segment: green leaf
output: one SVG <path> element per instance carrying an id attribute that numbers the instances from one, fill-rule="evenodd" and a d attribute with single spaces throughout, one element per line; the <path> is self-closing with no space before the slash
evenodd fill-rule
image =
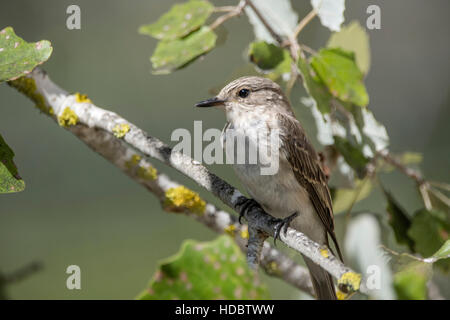
<path id="1" fill-rule="evenodd" d="M 350 102 L 362 107 L 368 105 L 369 99 L 367 92 L 362 80 L 363 78 L 363 74 L 358 68 L 355 62 L 354 54 L 335 47 L 334 49 L 321 49 L 317 55 L 312 58 L 311 65 L 319 78 L 327 86 L 330 93 L 341 100 L 346 102 Z"/>
<path id="2" fill-rule="evenodd" d="M 209 27 L 203 27 L 199 30 L 188 35 L 187 37 L 180 39 L 168 41 L 160 41 L 157 46 L 151 58 L 152 65 L 155 74 L 166 74 L 185 66 L 203 54 L 204 54 L 211 50 L 215 45 L 217 36 L 215 34 Z"/>
<path id="3" fill-rule="evenodd" d="M 316 12 L 319 18 L 322 25 L 328 28 L 333 31 L 339 31 L 341 25 L 344 21 L 345 0 L 311 0 L 311 4 Z"/>
<path id="4" fill-rule="evenodd" d="M 7 27 L 0 31 L 0 82 L 3 81 L 13 80 L 29 73 L 38 65 L 46 61 L 50 56 L 52 52 L 52 47 L 49 41 L 43 40 L 33 43 L 28 43 L 16 35 L 12 27 Z"/>
<path id="5" fill-rule="evenodd" d="M 25 187 L 25 183 L 19 175 L 16 165 L 13 161 L 14 153 L 12 149 L 8 146 L 0 134 L 0 193 L 9 193 L 22 191 Z"/>
<path id="6" fill-rule="evenodd" d="M 211 242 L 199 242 L 187 239 L 183 244 L 180 252 L 164 261 L 159 265 L 158 270 L 151 281 L 148 289 L 137 298 L 142 299 L 202 299 L 206 300 L 215 299 L 268 299 L 268 289 L 258 281 L 258 274 L 249 269 L 244 256 L 239 248 L 229 236 L 224 235 Z"/>
<path id="7" fill-rule="evenodd" d="M 354 188 L 340 188 L 335 191 L 333 195 L 333 212 L 336 214 L 347 211 L 356 203 L 366 198 L 370 193 L 372 189 L 372 184 L 370 180 L 357 180 Z"/>
<path id="8" fill-rule="evenodd" d="M 446 240 L 446 241 L 436 253 L 434 253 L 432 257 L 434 261 L 437 261 L 441 259 L 445 259 L 450 258 L 450 240 Z"/>
<path id="9" fill-rule="evenodd" d="M 365 157 L 362 151 L 360 146 L 356 146 L 352 144 L 346 139 L 339 136 L 333 136 L 334 140 L 334 145 L 339 152 L 344 158 L 347 163 L 355 170 L 359 177 L 364 177 L 366 170 L 366 166 L 370 160 Z"/>
<path id="10" fill-rule="evenodd" d="M 327 47 L 332 48 L 340 48 L 345 50 L 350 51 L 355 53 L 356 63 L 359 69 L 365 74 L 367 74 L 370 68 L 370 50 L 369 37 L 367 33 L 363 27 L 355 20 L 346 26 L 342 27 L 340 31 L 332 34 L 329 40 L 328 39 Z"/>
<path id="11" fill-rule="evenodd" d="M 402 270 L 395 274 L 394 279 L 394 288 L 397 294 L 399 300 L 425 300 L 427 297 L 427 283 L 430 276 L 430 265 L 425 263 L 417 262 L 413 262 L 407 266 Z"/>
<path id="12" fill-rule="evenodd" d="M 362 137 L 363 143 L 368 145 L 374 154 L 378 151 L 383 150 L 387 148 L 389 144 L 389 137 L 386 128 L 380 123 L 376 120 L 372 112 L 367 108 L 361 108 L 353 104 L 349 103 L 342 104 L 353 116 L 354 121 L 356 124 Z"/>
<path id="13" fill-rule="evenodd" d="M 409 237 L 414 241 L 414 247 L 415 251 L 426 257 L 432 256 L 436 252 L 438 251 L 448 238 L 448 234 L 450 233 L 450 229 L 445 220 L 445 214 L 439 211 L 433 210 L 430 211 L 423 209 L 417 212 L 416 212 L 412 220 L 412 224 L 408 232 Z"/>
<path id="14" fill-rule="evenodd" d="M 292 58 L 287 50 L 283 50 L 283 58 L 282 62 L 277 65 L 267 76 L 274 81 L 275 81 L 280 77 L 282 77 L 284 81 L 288 81 L 290 77 L 291 70 L 291 66 L 293 61 Z"/>
<path id="15" fill-rule="evenodd" d="M 212 4 L 207 1 L 197 0 L 190 0 L 190 1 L 180 4 L 173 5 L 170 10 L 159 18 L 159 20 L 152 24 L 144 25 L 139 28 L 139 33 L 152 36 L 157 39 L 172 40 L 183 37 L 195 30 L 199 29 L 206 21 L 213 11 L 214 7 Z"/>
<path id="16" fill-rule="evenodd" d="M 389 216 L 388 221 L 392 228 L 393 229 L 396 240 L 398 243 L 407 245 L 411 251 L 414 251 L 414 241 L 410 238 L 408 234 L 408 230 L 411 225 L 411 221 L 407 214 L 400 206 L 390 193 L 383 188 L 384 194 L 387 200 L 387 211 Z"/>
<path id="17" fill-rule="evenodd" d="M 394 287 L 397 293 L 399 299 L 408 300 L 422 300 L 427 298 L 427 283 L 432 276 L 432 266 L 435 262 L 437 266 L 445 266 L 445 262 L 450 262 L 450 240 L 447 240 L 441 248 L 430 257 L 424 259 L 417 256 L 405 253 L 398 253 L 392 250 L 385 248 L 385 252 L 389 257 L 390 265 L 396 272 L 394 278 Z"/>
<path id="18" fill-rule="evenodd" d="M 252 42 L 249 47 L 249 55 L 250 61 L 257 65 L 260 69 L 265 70 L 269 70 L 273 69 L 282 62 L 284 58 L 283 49 L 273 44 L 262 41 Z"/>
<path id="19" fill-rule="evenodd" d="M 443 212 L 446 213 L 447 221 L 449 224 L 450 222 L 450 198 L 445 194 L 435 188 L 429 188 L 428 190 L 428 194 L 431 202 L 432 208 Z"/>
<path id="20" fill-rule="evenodd" d="M 249 47 L 249 52 L 248 52 L 250 60 L 253 63 L 257 66 L 257 71 L 265 74 L 269 78 L 275 81 L 280 77 L 284 75 L 290 75 L 292 59 L 288 51 L 277 46 L 271 43 L 268 43 L 264 41 L 260 41 L 258 42 L 252 42 Z M 287 78 L 283 77 L 284 81 Z"/>
<path id="21" fill-rule="evenodd" d="M 330 112 L 330 102 L 332 97 L 325 86 L 320 82 L 316 81 L 313 77 L 313 71 L 308 62 L 300 57 L 298 61 L 298 67 L 303 79 L 303 84 L 309 95 L 313 98 L 315 102 L 317 107 L 322 114 L 326 114 Z"/>

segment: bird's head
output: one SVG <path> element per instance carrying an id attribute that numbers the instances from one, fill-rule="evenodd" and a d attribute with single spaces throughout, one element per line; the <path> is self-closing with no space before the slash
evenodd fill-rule
<path id="1" fill-rule="evenodd" d="M 279 85 L 269 79 L 260 77 L 250 76 L 239 78 L 231 82 L 223 88 L 217 96 L 200 102 L 195 105 L 198 107 L 218 107 L 225 110 L 228 118 L 250 112 L 252 113 L 269 111 L 293 113 L 292 112 L 287 99 Z"/>

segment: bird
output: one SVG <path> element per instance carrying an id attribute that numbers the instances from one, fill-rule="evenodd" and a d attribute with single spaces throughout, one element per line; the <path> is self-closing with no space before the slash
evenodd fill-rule
<path id="1" fill-rule="evenodd" d="M 225 111 L 227 121 L 222 132 L 222 139 L 225 150 L 229 141 L 230 132 L 239 137 L 245 137 L 246 147 L 252 146 L 260 150 L 270 144 L 270 133 L 277 132 L 276 151 L 272 153 L 278 159 L 259 159 L 254 163 L 245 162 L 231 163 L 234 171 L 251 197 L 242 206 L 240 218 L 244 215 L 244 211 L 254 206 L 259 206 L 269 214 L 283 222 L 279 225 L 285 230 L 289 226 L 303 233 L 314 241 L 332 251 L 329 244 L 329 236 L 333 242 L 341 260 L 343 260 L 334 230 L 334 221 L 332 203 L 326 175 L 318 154 L 308 139 L 304 129 L 297 119 L 287 98 L 278 84 L 267 78 L 254 76 L 245 76 L 232 81 L 223 88 L 217 96 L 197 103 L 195 107 L 214 107 Z M 336 293 L 332 277 L 327 271 L 303 255 L 305 263 L 309 270 L 316 298 L 320 300 L 336 300 Z M 277 171 L 272 174 L 262 174 L 262 166 L 269 161 L 278 161 Z"/>

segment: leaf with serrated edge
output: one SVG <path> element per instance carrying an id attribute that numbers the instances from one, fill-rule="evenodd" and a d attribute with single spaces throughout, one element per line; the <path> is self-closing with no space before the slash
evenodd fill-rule
<path id="1" fill-rule="evenodd" d="M 450 240 L 446 240 L 446 241 L 441 247 L 432 257 L 434 261 L 438 261 L 437 260 L 450 258 Z"/>
<path id="2" fill-rule="evenodd" d="M 8 146 L 0 134 L 0 193 L 7 193 L 18 192 L 24 190 L 25 184 L 21 177 L 19 176 L 17 168 L 13 160 L 14 156 L 13 150 Z"/>
<path id="3" fill-rule="evenodd" d="M 249 47 L 249 52 L 248 52 L 251 63 L 252 61 L 256 65 L 263 70 L 270 70 L 275 68 L 279 64 L 283 61 L 283 49 L 273 44 L 262 41 L 258 41 L 256 42 L 252 42 Z"/>
<path id="4" fill-rule="evenodd" d="M 152 24 L 144 25 L 139 28 L 139 33 L 151 36 L 158 39 L 171 40 L 183 37 L 195 30 L 199 29 L 206 21 L 213 11 L 214 8 L 212 4 L 207 1 L 199 0 L 190 0 L 190 1 L 172 6 L 170 10 L 159 18 L 159 20 Z"/>
<path id="5" fill-rule="evenodd" d="M 315 102 L 317 107 L 322 114 L 326 114 L 330 112 L 330 102 L 332 97 L 325 86 L 321 83 L 316 81 L 313 77 L 313 71 L 312 69 L 306 60 L 300 57 L 298 61 L 298 67 L 303 79 L 303 84 L 309 95 L 313 98 Z"/>
<path id="6" fill-rule="evenodd" d="M 338 48 L 331 49 L 321 49 L 317 55 L 313 56 L 311 61 L 311 65 L 317 75 L 326 86 L 331 94 L 342 101 L 350 102 L 362 107 L 367 105 L 369 102 L 369 97 L 363 82 L 363 75 L 355 63 L 354 54 Z"/>
<path id="7" fill-rule="evenodd" d="M 341 30 L 332 34 L 327 43 L 327 47 L 332 48 L 338 47 L 345 50 L 354 52 L 356 57 L 356 62 L 359 69 L 365 74 L 367 74 L 370 68 L 370 50 L 369 37 L 365 29 L 360 25 L 358 21 L 352 21 L 351 23 L 341 28 Z"/>
<path id="8" fill-rule="evenodd" d="M 341 25 L 344 21 L 345 0 L 311 0 L 311 4 L 317 13 L 322 24 L 324 26 L 328 28 L 332 31 L 339 31 Z"/>
<path id="9" fill-rule="evenodd" d="M 200 56 L 211 50 L 215 45 L 217 36 L 215 34 L 209 27 L 202 27 L 201 29 L 190 34 L 185 38 L 168 41 L 160 41 L 157 46 L 151 58 L 152 65 L 155 74 L 166 74 L 185 66 Z"/>
<path id="10" fill-rule="evenodd" d="M 264 41 L 257 41 L 250 44 L 248 53 L 250 61 L 255 64 L 257 72 L 265 74 L 264 75 L 274 81 L 281 77 L 284 81 L 288 81 L 290 77 L 292 59 L 288 51 L 277 46 L 271 43 L 268 43 Z"/>
<path id="11" fill-rule="evenodd" d="M 184 241 L 180 252 L 162 262 L 152 279 L 148 288 L 137 298 L 146 300 L 153 299 L 189 299 L 202 300 L 221 299 L 225 300 L 236 299 L 268 299 L 268 289 L 260 282 L 258 274 L 249 269 L 245 257 L 230 236 L 222 235 L 212 242 L 199 242 L 191 240 Z"/>
<path id="12" fill-rule="evenodd" d="M 435 210 L 429 211 L 424 209 L 415 213 L 414 217 L 413 217 L 411 226 L 408 231 L 408 234 L 414 242 L 414 250 L 425 257 L 432 256 L 444 244 L 447 239 L 445 239 L 450 231 L 445 221 L 445 214 Z"/>
<path id="13" fill-rule="evenodd" d="M 0 31 L 0 82 L 3 81 L 14 80 L 29 73 L 38 65 L 46 61 L 50 56 L 52 52 L 52 47 L 49 41 L 43 40 L 33 43 L 28 43 L 16 35 L 12 27 L 7 27 Z"/>

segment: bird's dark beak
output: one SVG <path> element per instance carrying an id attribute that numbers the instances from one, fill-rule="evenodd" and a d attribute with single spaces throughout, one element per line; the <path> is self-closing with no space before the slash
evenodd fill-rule
<path id="1" fill-rule="evenodd" d="M 211 107 L 219 105 L 223 105 L 226 101 L 227 100 L 222 100 L 216 97 L 208 99 L 207 100 L 201 101 L 195 104 L 196 107 Z"/>

